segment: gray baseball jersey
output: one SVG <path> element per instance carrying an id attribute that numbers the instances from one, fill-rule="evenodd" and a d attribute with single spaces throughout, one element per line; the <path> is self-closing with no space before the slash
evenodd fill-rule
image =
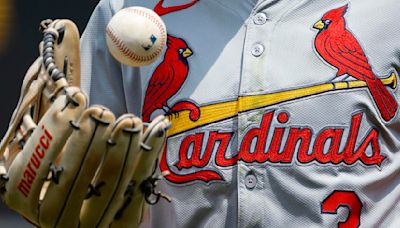
<path id="1" fill-rule="evenodd" d="M 102 0 L 95 10 L 82 38 L 82 82 L 93 103 L 106 105 L 117 113 L 132 112 L 148 121 L 160 113 L 170 116 L 172 124 L 166 148 L 160 162 L 159 170 L 171 172 L 161 183 L 160 189 L 173 198 L 172 203 L 162 202 L 152 207 L 142 226 L 161 227 L 400 227 L 400 129 L 398 104 L 400 95 L 397 83 L 400 67 L 400 0 L 340 0 L 336 1 L 326 0 L 164 0 Z M 105 28 L 112 15 L 121 9 L 130 6 L 142 6 L 155 10 L 167 24 L 168 44 L 159 60 L 150 66 L 133 68 L 119 64 L 108 52 L 105 41 Z"/>

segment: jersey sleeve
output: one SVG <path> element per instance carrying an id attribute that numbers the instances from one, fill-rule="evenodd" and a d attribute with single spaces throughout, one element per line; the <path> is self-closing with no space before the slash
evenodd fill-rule
<path id="1" fill-rule="evenodd" d="M 112 57 L 107 48 L 105 34 L 105 29 L 110 19 L 117 10 L 115 9 L 115 5 L 119 1 L 101 0 L 95 9 L 81 38 L 81 84 L 84 91 L 88 94 L 91 105 L 104 105 L 113 111 L 117 116 L 127 112 L 126 102 L 125 101 L 122 71 L 123 66 Z"/>

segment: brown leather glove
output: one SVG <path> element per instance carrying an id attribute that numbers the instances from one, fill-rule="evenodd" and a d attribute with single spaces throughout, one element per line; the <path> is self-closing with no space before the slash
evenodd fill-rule
<path id="1" fill-rule="evenodd" d="M 79 44 L 79 33 L 74 23 L 68 20 L 42 21 L 43 41 L 40 45 L 40 56 L 29 69 L 22 85 L 21 96 L 10 123 L 9 128 L 0 145 L 0 177 L 1 196 L 7 205 L 21 214 L 37 226 L 45 227 L 136 227 L 141 221 L 146 202 L 154 203 L 162 195 L 154 190 L 157 179 L 153 174 L 159 156 L 164 146 L 169 122 L 164 116 L 159 116 L 145 128 L 140 118 L 130 114 L 126 114 L 116 119 L 113 113 L 105 107 L 99 106 L 87 107 L 87 97 L 79 88 L 80 75 Z"/>

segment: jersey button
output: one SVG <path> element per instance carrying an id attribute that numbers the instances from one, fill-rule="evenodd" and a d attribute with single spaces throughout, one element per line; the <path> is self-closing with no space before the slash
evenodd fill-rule
<path id="1" fill-rule="evenodd" d="M 252 48 L 251 52 L 253 56 L 257 57 L 261 56 L 264 51 L 264 46 L 262 44 L 256 43 L 258 44 L 254 44 Z"/>
<path id="2" fill-rule="evenodd" d="M 257 13 L 255 16 L 254 14 L 253 21 L 256 25 L 262 25 L 266 23 L 267 19 L 267 17 L 265 13 L 259 12 L 261 13 Z"/>
<path id="3" fill-rule="evenodd" d="M 252 189 L 256 186 L 257 182 L 257 179 L 255 175 L 254 174 L 250 174 L 246 176 L 245 179 L 245 185 L 247 189 Z"/>

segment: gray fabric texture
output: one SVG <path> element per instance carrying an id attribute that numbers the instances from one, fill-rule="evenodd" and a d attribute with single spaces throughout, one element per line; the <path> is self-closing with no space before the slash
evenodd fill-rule
<path id="1" fill-rule="evenodd" d="M 175 95 L 167 99 L 167 104 L 170 108 L 180 101 L 191 101 L 200 107 L 232 101 L 236 103 L 236 114 L 222 120 L 212 121 L 170 137 L 167 145 L 166 164 L 176 177 L 208 170 L 219 175 L 224 179 L 205 182 L 195 178 L 185 183 L 167 180 L 162 181 L 160 188 L 174 198 L 171 204 L 163 202 L 151 208 L 142 227 L 336 227 L 339 222 L 345 221 L 354 210 L 349 210 L 345 203 L 339 205 L 336 213 L 323 213 L 322 204 L 333 192 L 352 192 L 361 200 L 360 227 L 400 227 L 400 135 L 399 110 L 389 122 L 382 119 L 376 104 L 367 87 L 324 92 L 246 110 L 247 104 L 241 99 L 253 95 L 274 94 L 339 81 L 355 81 L 353 76 L 337 78 L 337 69 L 326 61 L 317 53 L 314 42 L 318 32 L 313 26 L 327 11 L 349 4 L 345 17 L 347 28 L 360 44 L 376 77 L 385 78 L 392 73 L 399 74 L 400 64 L 400 27 L 396 24 L 400 19 L 400 2 L 396 0 L 375 1 L 371 0 L 334 1 L 290 0 L 202 0 L 190 8 L 163 15 L 169 35 L 184 39 L 194 54 L 187 58 L 189 69 L 186 80 Z M 255 161 L 249 163 L 239 158 L 233 165 L 221 166 L 216 161 L 221 142 L 217 140 L 212 149 L 211 157 L 205 166 L 177 168 L 184 155 L 189 160 L 196 150 L 193 142 L 187 147 L 182 146 L 186 138 L 202 134 L 200 152 L 203 157 L 212 133 L 232 133 L 224 154 L 226 159 L 237 156 L 243 147 L 243 141 L 252 129 L 258 130 L 268 113 L 273 113 L 266 139 L 265 152 L 272 143 L 272 137 L 278 128 L 283 129 L 280 151 L 284 151 L 291 128 L 310 129 L 311 136 L 308 154 L 312 153 L 317 137 L 328 129 L 342 129 L 338 151 L 343 151 L 349 140 L 352 121 L 354 128 L 355 117 L 360 116 L 358 134 L 355 138 L 355 149 L 360 148 L 370 131 L 376 131 L 378 146 L 372 147 L 372 140 L 365 149 L 365 155 L 370 157 L 379 149 L 380 155 L 385 157 L 382 164 L 365 164 L 358 159 L 350 164 L 314 161 L 306 163 L 299 161 L 299 142 L 289 162 Z M 82 39 L 82 82 L 93 103 L 101 103 L 113 109 L 115 113 L 132 112 L 141 116 L 148 83 L 156 68 L 166 60 L 163 56 L 152 65 L 140 68 L 131 68 L 117 63 L 107 51 L 104 36 L 104 30 L 107 22 L 115 12 L 122 8 L 132 6 L 143 6 L 153 9 L 158 1 L 114 0 L 102 0 L 95 11 Z M 257 13 L 264 13 L 268 19 L 263 25 L 256 24 L 253 19 Z M 265 48 L 260 56 L 253 56 L 252 51 L 255 44 L 260 44 Z M 189 0 L 165 0 L 164 6 L 181 5 Z M 256 186 L 250 189 L 245 179 L 250 175 L 256 176 Z M 386 86 L 387 90 L 399 101 L 399 89 Z M 251 142 L 250 151 L 255 151 L 259 138 L 255 137 Z M 322 145 L 326 154 L 333 139 L 329 139 Z M 287 114 L 286 122 L 279 119 L 278 115 L 283 112 Z M 160 108 L 153 112 L 152 116 L 165 112 Z M 342 203 L 344 198 L 336 198 L 337 202 Z"/>

